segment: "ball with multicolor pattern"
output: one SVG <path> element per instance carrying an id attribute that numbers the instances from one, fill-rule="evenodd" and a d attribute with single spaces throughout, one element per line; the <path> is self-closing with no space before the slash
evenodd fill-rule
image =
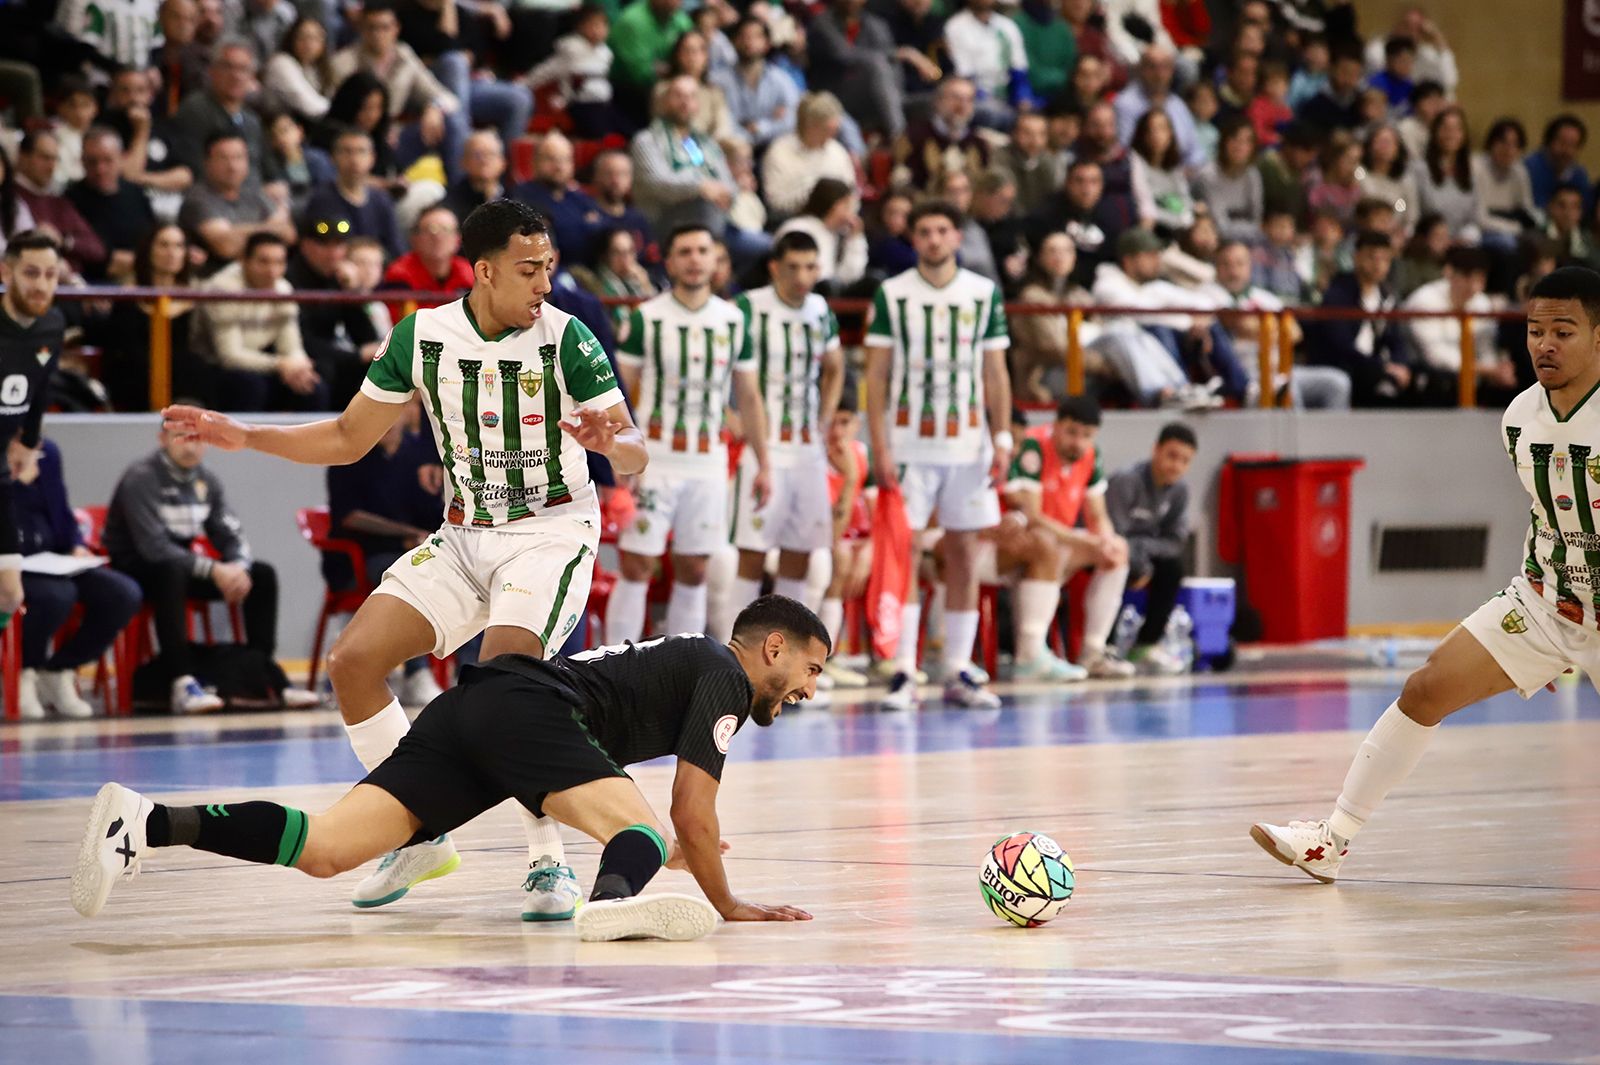
<path id="1" fill-rule="evenodd" d="M 1053 839 L 1040 833 L 1021 831 L 1002 838 L 993 845 L 981 868 L 980 887 L 986 904 L 993 913 L 1012 925 L 1031 928 L 1040 926 L 1058 915 L 1067 904 L 1074 892 L 1075 876 L 1071 859 Z"/>

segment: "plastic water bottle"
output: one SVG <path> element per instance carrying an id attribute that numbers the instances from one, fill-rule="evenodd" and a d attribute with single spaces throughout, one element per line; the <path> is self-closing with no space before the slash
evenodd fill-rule
<path id="1" fill-rule="evenodd" d="M 1126 656 L 1133 646 L 1143 622 L 1142 616 L 1135 606 L 1126 603 L 1121 611 L 1114 629 L 1112 644 L 1119 656 Z"/>
<path id="2" fill-rule="evenodd" d="M 1164 642 L 1169 653 L 1183 664 L 1185 672 L 1192 672 L 1194 662 L 1193 619 L 1181 604 L 1174 607 L 1164 635 Z"/>

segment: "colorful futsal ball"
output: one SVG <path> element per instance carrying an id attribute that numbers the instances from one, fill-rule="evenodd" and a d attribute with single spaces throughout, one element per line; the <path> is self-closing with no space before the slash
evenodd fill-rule
<path id="1" fill-rule="evenodd" d="M 1053 839 L 1042 834 L 1023 831 L 1002 838 L 993 845 L 982 866 L 980 880 L 982 894 L 990 910 L 1005 921 L 1020 927 L 1037 927 L 1057 916 L 1073 895 L 1075 877 L 1071 859 Z"/>

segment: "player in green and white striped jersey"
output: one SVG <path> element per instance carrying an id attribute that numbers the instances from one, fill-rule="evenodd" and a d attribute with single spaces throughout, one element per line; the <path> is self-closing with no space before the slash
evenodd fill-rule
<path id="1" fill-rule="evenodd" d="M 338 418 L 294 426 L 246 426 L 218 413 L 171 406 L 163 414 L 168 428 L 230 451 L 246 447 L 311 465 L 350 464 L 370 450 L 419 391 L 444 463 L 451 497 L 441 530 L 396 562 L 336 640 L 327 667 L 355 754 L 369 770 L 389 756 L 410 725 L 385 683 L 389 672 L 422 653 L 444 656 L 483 631 L 483 659 L 511 652 L 541 658 L 559 648 L 585 606 L 599 535 L 599 514 L 584 455 L 586 449 L 606 455 L 620 475 L 640 472 L 649 459 L 603 350 L 583 324 L 544 302 L 555 257 L 544 218 L 527 205 L 503 199 L 475 208 L 462 225 L 462 253 L 474 265 L 475 283 L 468 297 L 408 316 L 396 325 L 374 359 L 360 392 Z M 524 919 L 543 920 L 571 917 L 578 895 L 554 822 L 527 814 L 533 872 L 528 876 Z M 378 906 L 397 899 L 419 880 L 448 873 L 460 861 L 447 838 L 392 854 L 356 891 L 357 906 Z"/>
<path id="2" fill-rule="evenodd" d="M 824 298 L 812 291 L 819 274 L 818 247 L 812 236 L 794 231 L 776 241 L 769 263 L 771 285 L 743 293 L 734 302 L 744 314 L 769 422 L 768 449 L 773 470 L 771 492 L 764 505 L 757 505 L 752 487 L 757 469 L 754 453 L 746 448 L 735 477 L 732 537 L 741 554 L 731 605 L 734 611 L 757 598 L 768 551 L 780 548 L 776 592 L 815 608 L 805 591 L 812 552 L 832 547 L 832 521 L 825 439 L 843 384 L 843 359 L 837 321 Z"/>
<path id="3" fill-rule="evenodd" d="M 875 297 L 868 332 L 868 411 L 875 469 L 879 487 L 900 485 L 910 526 L 921 531 L 936 513 L 944 534 L 946 598 L 944 660 L 945 699 L 969 707 L 999 706 L 970 658 L 978 627 L 977 532 L 999 524 L 999 508 L 995 485 L 1003 482 L 1013 445 L 1009 426 L 1011 398 L 1005 352 L 1010 344 L 1000 292 L 994 282 L 957 266 L 961 218 L 950 204 L 931 202 L 914 209 L 908 223 L 918 266 L 884 282 Z M 898 668 L 884 702 L 885 708 L 908 709 L 915 700 L 916 651 L 921 620 L 920 604 L 914 596 L 904 607 Z"/>

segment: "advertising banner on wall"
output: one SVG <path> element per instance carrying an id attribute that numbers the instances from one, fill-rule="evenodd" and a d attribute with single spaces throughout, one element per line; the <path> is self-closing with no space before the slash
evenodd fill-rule
<path id="1" fill-rule="evenodd" d="M 1565 0 L 1565 20 L 1563 40 L 1562 98 L 1569 101 L 1600 100 L 1600 0 Z"/>

